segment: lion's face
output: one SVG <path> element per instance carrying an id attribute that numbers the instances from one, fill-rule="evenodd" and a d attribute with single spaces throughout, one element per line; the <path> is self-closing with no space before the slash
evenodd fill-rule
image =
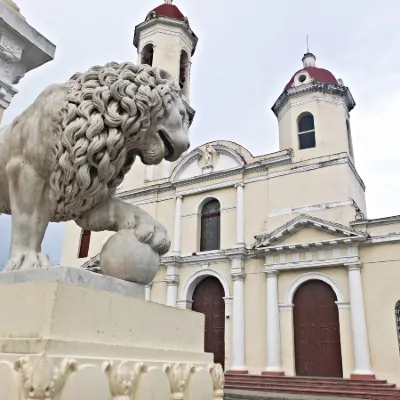
<path id="1" fill-rule="evenodd" d="M 188 149 L 190 145 L 187 126 L 187 113 L 181 98 L 177 98 L 172 101 L 171 108 L 169 114 L 160 119 L 150 127 L 148 131 L 144 133 L 139 133 L 145 135 L 144 142 L 144 148 L 140 155 L 141 159 L 144 164 L 151 165 L 160 163 L 164 157 L 169 162 L 175 161 Z"/>

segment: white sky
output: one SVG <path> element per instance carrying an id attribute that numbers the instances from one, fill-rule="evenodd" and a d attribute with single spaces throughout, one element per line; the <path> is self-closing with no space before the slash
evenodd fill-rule
<path id="1" fill-rule="evenodd" d="M 351 115 L 352 131 L 357 170 L 367 186 L 368 218 L 400 214 L 400 159 L 398 152 L 400 137 L 398 118 L 400 114 L 400 53 L 398 49 L 400 4 L 399 0 L 384 0 L 380 2 L 337 0 L 333 3 L 317 0 L 271 2 L 264 0 L 175 0 L 174 2 L 189 19 L 192 27 L 199 38 L 198 48 L 192 62 L 191 103 L 197 113 L 191 132 L 192 148 L 208 141 L 222 139 L 236 141 L 256 155 L 278 151 L 278 128 L 276 118 L 270 109 L 291 77 L 301 66 L 301 59 L 306 47 L 306 33 L 310 38 L 310 49 L 317 57 L 317 66 L 328 69 L 349 87 L 357 104 Z M 19 92 L 5 114 L 3 124 L 11 122 L 48 84 L 66 81 L 73 73 L 110 61 L 136 61 L 137 57 L 132 41 L 135 25 L 143 21 L 148 11 L 162 3 L 162 0 L 114 0 L 110 3 L 96 0 L 16 0 L 28 22 L 57 46 L 55 60 L 26 75 L 18 86 Z M 61 225 L 52 225 L 45 239 L 45 250 L 51 254 L 54 264 L 59 261 L 63 230 Z M 9 217 L 1 216 L 0 221 L 0 266 L 4 263 L 7 254 L 10 228 Z"/>

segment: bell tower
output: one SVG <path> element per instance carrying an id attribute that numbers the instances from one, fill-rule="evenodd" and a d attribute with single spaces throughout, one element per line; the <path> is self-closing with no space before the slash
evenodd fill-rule
<path id="1" fill-rule="evenodd" d="M 281 150 L 291 148 L 294 152 L 294 160 L 297 161 L 341 153 L 347 153 L 354 164 L 354 156 L 350 125 L 350 112 L 356 105 L 349 89 L 343 83 L 342 79 L 337 79 L 330 71 L 316 66 L 316 56 L 308 51 L 302 59 L 303 67 L 295 73 L 285 87 L 282 93 L 272 108 L 279 122 L 279 141 Z"/>
<path id="2" fill-rule="evenodd" d="M 190 102 L 190 86 L 191 60 L 195 52 L 198 39 L 190 26 L 188 18 L 184 16 L 177 6 L 173 4 L 173 0 L 165 0 L 165 3 L 150 11 L 147 15 L 145 21 L 135 27 L 134 44 L 138 51 L 138 64 L 148 64 L 152 66 L 161 68 L 169 72 L 174 78 L 181 88 L 185 104 L 187 107 L 190 119 L 194 117 L 194 110 L 189 106 Z"/>

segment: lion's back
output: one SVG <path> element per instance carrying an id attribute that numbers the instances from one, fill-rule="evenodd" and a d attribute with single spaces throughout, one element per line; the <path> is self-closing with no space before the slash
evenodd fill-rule
<path id="1" fill-rule="evenodd" d="M 41 174 L 48 175 L 51 171 L 49 170 L 54 163 L 53 155 L 54 155 L 53 149 L 56 143 L 61 140 L 61 125 L 62 119 L 61 112 L 66 103 L 68 89 L 66 85 L 56 84 L 48 87 L 39 95 L 33 103 L 12 122 L 10 132 L 12 145 L 16 151 L 19 147 L 27 159 Z"/>

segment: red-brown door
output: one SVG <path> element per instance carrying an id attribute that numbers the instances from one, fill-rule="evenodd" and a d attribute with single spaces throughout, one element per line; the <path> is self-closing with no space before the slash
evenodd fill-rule
<path id="1" fill-rule="evenodd" d="M 303 284 L 296 292 L 294 298 L 294 317 L 295 359 L 296 375 L 301 376 L 343 377 L 338 308 L 335 302 L 337 299 L 335 293 L 329 285 L 319 280 L 312 280 Z"/>
<path id="2" fill-rule="evenodd" d="M 214 362 L 221 364 L 224 368 L 225 352 L 225 315 L 224 290 L 219 280 L 213 277 L 209 277 L 200 282 L 195 289 L 193 296 L 193 311 L 200 312 L 205 315 L 205 352 L 212 353 L 214 354 Z"/>

